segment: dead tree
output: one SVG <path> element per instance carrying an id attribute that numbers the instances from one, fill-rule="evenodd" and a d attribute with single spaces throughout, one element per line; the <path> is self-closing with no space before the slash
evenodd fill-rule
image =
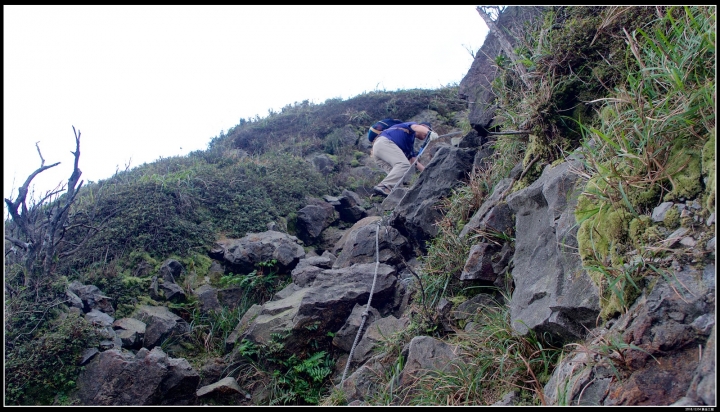
<path id="1" fill-rule="evenodd" d="M 73 125 L 77 150 L 71 152 L 74 156 L 74 168 L 66 186 L 60 185 L 47 193 L 37 201 L 28 198 L 28 193 L 31 182 L 36 176 L 45 171 L 60 164 L 60 162 L 46 166 L 37 142 L 36 147 L 41 160 L 40 167 L 28 176 L 23 185 L 19 188 L 16 200 L 4 199 L 14 226 L 12 231 L 5 230 L 5 239 L 12 243 L 16 255 L 22 264 L 24 272 L 24 286 L 29 286 L 34 273 L 37 276 L 47 276 L 52 272 L 54 260 L 59 258 L 58 253 L 58 247 L 68 227 L 68 219 L 70 208 L 83 184 L 80 178 L 82 173 L 78 166 L 80 155 L 80 130 L 76 131 Z M 64 196 L 60 193 L 66 189 Z M 33 203 L 28 207 L 28 201 Z"/>

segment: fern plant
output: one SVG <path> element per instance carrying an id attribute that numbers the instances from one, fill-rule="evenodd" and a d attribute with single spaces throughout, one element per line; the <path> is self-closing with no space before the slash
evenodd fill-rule
<path id="1" fill-rule="evenodd" d="M 279 369 L 273 372 L 273 376 L 276 386 L 276 390 L 279 396 L 271 401 L 272 405 L 297 403 L 301 401 L 310 404 L 318 404 L 323 394 L 324 384 L 328 376 L 332 373 L 334 362 L 325 351 L 320 351 L 309 356 L 308 358 L 301 360 L 294 354 L 285 360 L 280 360 L 278 363 L 286 368 L 285 372 Z"/>

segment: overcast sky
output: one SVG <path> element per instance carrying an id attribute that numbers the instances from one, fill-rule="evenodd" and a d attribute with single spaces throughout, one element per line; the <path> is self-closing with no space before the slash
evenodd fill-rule
<path id="1" fill-rule="evenodd" d="M 330 98 L 347 99 L 373 90 L 434 89 L 460 82 L 472 64 L 472 53 L 478 51 L 488 30 L 473 6 L 7 6 L 3 8 L 4 74 L 4 197 L 15 196 L 20 185 L 41 163 L 34 143 L 38 142 L 46 163 L 63 162 L 60 166 L 47 170 L 34 180 L 36 192 L 44 192 L 67 180 L 72 169 L 74 144 L 72 125 L 82 133 L 80 167 L 84 181 L 96 181 L 110 177 L 117 169 L 204 149 L 212 138 L 238 124 L 241 118 L 265 117 L 272 110 L 305 100 L 320 104 Z"/>

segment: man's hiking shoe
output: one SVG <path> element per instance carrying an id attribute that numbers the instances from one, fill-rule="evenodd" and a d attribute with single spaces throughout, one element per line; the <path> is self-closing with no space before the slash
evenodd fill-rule
<path id="1" fill-rule="evenodd" d="M 375 194 L 380 196 L 385 197 L 389 195 L 390 193 L 390 191 L 381 187 L 377 186 L 376 185 L 373 189 Z"/>

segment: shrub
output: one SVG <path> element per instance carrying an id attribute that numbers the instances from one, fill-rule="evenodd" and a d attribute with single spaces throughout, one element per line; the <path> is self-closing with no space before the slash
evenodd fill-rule
<path id="1" fill-rule="evenodd" d="M 5 357 L 5 404 L 28 405 L 51 405 L 56 397 L 66 395 L 76 386 L 76 378 L 81 369 L 78 364 L 82 351 L 88 347 L 96 346 L 99 340 L 93 327 L 79 315 L 67 314 L 55 321 L 53 326 L 35 339 L 23 343 L 6 352 Z"/>

